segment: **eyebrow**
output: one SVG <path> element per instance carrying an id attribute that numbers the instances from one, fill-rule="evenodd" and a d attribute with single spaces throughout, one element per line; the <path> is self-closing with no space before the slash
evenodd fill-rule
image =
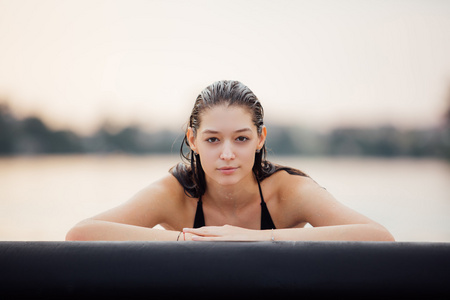
<path id="1" fill-rule="evenodd" d="M 217 134 L 221 132 L 219 131 L 210 129 L 206 129 L 201 132 L 203 134 Z M 240 129 L 239 129 L 233 132 L 236 133 L 246 132 L 248 131 L 252 132 L 253 131 L 249 128 L 248 127 Z"/>

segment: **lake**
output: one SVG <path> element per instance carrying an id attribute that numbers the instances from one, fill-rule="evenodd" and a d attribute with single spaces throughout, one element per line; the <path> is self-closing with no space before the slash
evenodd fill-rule
<path id="1" fill-rule="evenodd" d="M 53 156 L 7 157 L 0 158 L 0 240 L 21 241 L 53 241 L 64 240 L 66 232 L 77 222 L 126 201 L 138 191 L 163 175 L 179 160 L 179 156 L 75 155 L 73 156 Z M 343 203 L 387 227 L 398 241 L 450 242 L 450 164 L 444 161 L 427 159 L 332 158 L 288 157 L 271 157 L 273 162 L 289 165 L 300 169 L 308 174 Z"/>

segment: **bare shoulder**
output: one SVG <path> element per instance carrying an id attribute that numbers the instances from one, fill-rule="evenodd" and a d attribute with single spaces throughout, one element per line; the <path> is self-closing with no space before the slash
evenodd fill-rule
<path id="1" fill-rule="evenodd" d="M 268 183 L 270 187 L 277 195 L 280 201 L 281 200 L 299 199 L 299 197 L 307 193 L 322 192 L 324 189 L 314 181 L 314 180 L 307 176 L 294 175 L 290 174 L 285 171 L 279 171 L 274 174 L 267 179 Z"/>
<path id="2" fill-rule="evenodd" d="M 304 207 L 303 207 L 308 198 L 314 198 L 309 195 L 322 188 L 313 180 L 310 177 L 290 174 L 283 170 L 273 174 L 262 182 L 263 193 L 267 203 L 267 205 L 277 227 L 282 228 L 302 227 L 308 222 Z"/>
<path id="3" fill-rule="evenodd" d="M 277 178 L 278 185 L 277 189 L 279 202 L 282 206 L 288 209 L 295 209 L 301 211 L 303 215 L 314 208 L 317 208 L 323 206 L 320 204 L 337 205 L 337 200 L 329 192 L 310 177 L 306 176 L 292 175 L 286 172 L 279 172 L 278 179 Z"/>
<path id="4" fill-rule="evenodd" d="M 159 211 L 160 215 L 164 215 L 167 211 L 170 214 L 183 209 L 183 207 L 186 203 L 186 201 L 189 197 L 185 193 L 183 188 L 176 178 L 171 174 L 169 173 L 157 181 L 147 186 L 133 197 L 129 201 L 137 203 L 142 202 L 147 206 L 151 207 L 152 211 Z"/>
<path id="5" fill-rule="evenodd" d="M 184 199 L 184 192 L 183 188 L 176 178 L 170 173 L 164 176 L 158 180 L 152 183 L 143 189 L 138 195 L 143 196 L 141 195 L 154 196 L 160 196 L 156 199 L 161 199 L 161 198 L 174 200 L 175 201 Z"/>
<path id="6" fill-rule="evenodd" d="M 150 184 L 138 192 L 132 197 L 121 205 L 111 209 L 94 217 L 96 219 L 147 227 L 152 227 L 158 224 L 171 223 L 173 215 L 178 216 L 183 210 L 183 206 L 186 205 L 186 197 L 183 188 L 173 175 L 169 174 Z"/>
<path id="7" fill-rule="evenodd" d="M 275 178 L 278 192 L 278 204 L 280 207 L 280 211 L 284 214 L 285 218 L 290 220 L 295 223 L 307 222 L 314 226 L 325 226 L 349 224 L 364 224 L 373 223 L 373 221 L 361 214 L 340 203 L 335 197 L 311 178 L 306 176 L 291 175 L 286 172 L 279 172 Z"/>

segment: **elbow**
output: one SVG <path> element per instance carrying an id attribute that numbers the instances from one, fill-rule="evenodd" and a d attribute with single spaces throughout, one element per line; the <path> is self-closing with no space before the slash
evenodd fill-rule
<path id="1" fill-rule="evenodd" d="M 85 239 L 83 234 L 76 225 L 75 227 L 71 228 L 67 234 L 66 233 L 65 240 L 68 241 L 84 241 L 88 239 Z"/>
<path id="2" fill-rule="evenodd" d="M 374 224 L 373 227 L 372 235 L 373 239 L 371 240 L 375 241 L 390 242 L 395 242 L 395 238 L 393 236 L 386 228 L 379 224 Z"/>
<path id="3" fill-rule="evenodd" d="M 385 232 L 383 236 L 382 237 L 381 241 L 391 242 L 395 242 L 395 238 L 394 237 L 389 231 L 385 230 Z"/>
<path id="4" fill-rule="evenodd" d="M 84 220 L 77 224 L 68 231 L 65 237 L 66 242 L 67 241 L 87 241 L 92 240 L 90 237 L 90 229 L 92 222 L 93 221 L 88 220 Z"/>

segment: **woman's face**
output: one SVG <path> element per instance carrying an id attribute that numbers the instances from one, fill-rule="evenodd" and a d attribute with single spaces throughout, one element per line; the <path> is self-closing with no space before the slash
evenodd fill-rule
<path id="1" fill-rule="evenodd" d="M 212 180 L 222 185 L 229 185 L 237 183 L 243 179 L 252 176 L 252 172 L 255 156 L 255 152 L 263 147 L 266 136 L 266 130 L 264 126 L 261 135 L 258 135 L 256 126 L 253 124 L 251 112 L 247 108 L 239 106 L 231 106 L 219 105 L 204 111 L 201 115 L 200 126 L 195 137 L 191 127 L 188 131 L 188 140 L 192 149 L 199 154 L 204 172 L 208 181 Z"/>

